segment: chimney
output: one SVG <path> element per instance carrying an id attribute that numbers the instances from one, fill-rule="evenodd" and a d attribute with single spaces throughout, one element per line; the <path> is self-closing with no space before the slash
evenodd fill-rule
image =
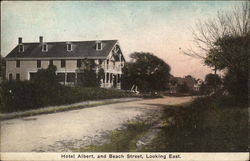
<path id="1" fill-rule="evenodd" d="M 44 43 L 43 42 L 43 36 L 40 36 L 39 39 L 40 44 Z"/>
<path id="2" fill-rule="evenodd" d="M 22 37 L 19 37 L 18 40 L 18 44 L 22 44 Z"/>

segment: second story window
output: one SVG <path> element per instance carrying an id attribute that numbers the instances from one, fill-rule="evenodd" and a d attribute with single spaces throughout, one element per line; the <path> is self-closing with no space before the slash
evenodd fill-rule
<path id="1" fill-rule="evenodd" d="M 79 58 L 77 61 L 77 67 L 81 67 L 81 60 Z"/>
<path id="2" fill-rule="evenodd" d="M 16 60 L 16 67 L 19 68 L 20 66 L 20 60 Z"/>
<path id="3" fill-rule="evenodd" d="M 67 44 L 67 51 L 72 51 L 72 44 Z"/>
<path id="4" fill-rule="evenodd" d="M 61 68 L 65 68 L 66 66 L 66 61 L 65 60 L 61 60 Z"/>
<path id="5" fill-rule="evenodd" d="M 19 52 L 24 52 L 24 47 L 21 43 L 19 46 Z"/>
<path id="6" fill-rule="evenodd" d="M 37 60 L 37 68 L 40 68 L 41 66 L 41 60 Z"/>
<path id="7" fill-rule="evenodd" d="M 48 50 L 48 45 L 47 44 L 43 44 L 42 47 L 42 52 L 47 52 Z"/>

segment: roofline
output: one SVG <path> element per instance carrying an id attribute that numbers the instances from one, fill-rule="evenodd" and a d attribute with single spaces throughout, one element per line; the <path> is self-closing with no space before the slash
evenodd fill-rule
<path id="1" fill-rule="evenodd" d="M 49 42 L 44 41 L 43 43 L 46 43 L 44 44 L 49 43 L 68 43 L 68 42 L 72 43 L 87 42 L 91 42 L 102 41 L 100 42 L 105 41 L 119 41 L 116 39 L 112 40 L 94 40 L 80 41 L 47 41 Z M 40 44 L 40 42 L 22 42 L 22 44 Z"/>
<path id="2" fill-rule="evenodd" d="M 88 58 L 86 59 L 107 59 L 107 57 L 88 57 L 90 58 L 86 57 L 49 57 L 39 58 L 41 57 L 33 58 L 35 57 L 29 58 L 17 58 L 19 57 L 11 58 L 6 58 L 5 56 L 5 60 L 11 60 L 9 61 L 14 60 L 53 60 L 51 59 L 56 60 L 63 60 L 61 59 L 70 60 L 84 59 Z"/>

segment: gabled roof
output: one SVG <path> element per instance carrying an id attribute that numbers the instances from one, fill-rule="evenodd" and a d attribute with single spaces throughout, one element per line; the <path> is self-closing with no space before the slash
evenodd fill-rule
<path id="1" fill-rule="evenodd" d="M 102 50 L 96 50 L 96 42 L 98 41 L 83 41 L 61 42 L 46 42 L 42 43 L 48 45 L 48 51 L 46 52 L 42 52 L 41 47 L 42 49 L 42 44 L 38 42 L 39 43 L 22 43 L 24 46 L 24 52 L 20 52 L 18 51 L 19 49 L 18 44 L 6 57 L 6 59 L 36 59 L 40 58 L 49 59 L 53 58 L 54 59 L 74 59 L 83 58 L 94 59 L 98 58 L 99 59 L 103 59 L 107 58 L 107 57 L 114 46 L 117 42 L 117 40 L 101 40 L 102 44 Z M 67 51 L 67 45 L 68 43 L 72 44 L 72 51 Z"/>

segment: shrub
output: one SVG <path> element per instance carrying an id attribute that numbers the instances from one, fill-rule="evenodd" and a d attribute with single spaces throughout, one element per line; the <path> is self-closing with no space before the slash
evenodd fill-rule
<path id="1" fill-rule="evenodd" d="M 0 112 L 12 112 L 38 108 L 52 105 L 56 105 L 69 104 L 82 101 L 91 100 L 114 98 L 126 97 L 130 96 L 130 94 L 120 90 L 111 89 L 95 88 L 72 87 L 68 87 L 60 85 L 49 88 L 33 82 L 27 81 L 7 81 L 2 84 L 3 87 L 1 91 L 1 105 Z"/>
<path id="2" fill-rule="evenodd" d="M 1 112 L 10 112 L 24 110 L 42 106 L 43 104 L 42 100 L 40 98 L 41 94 L 39 91 L 39 90 L 34 84 L 27 81 L 12 81 L 8 82 L 3 82 L 2 86 L 1 97 Z"/>

